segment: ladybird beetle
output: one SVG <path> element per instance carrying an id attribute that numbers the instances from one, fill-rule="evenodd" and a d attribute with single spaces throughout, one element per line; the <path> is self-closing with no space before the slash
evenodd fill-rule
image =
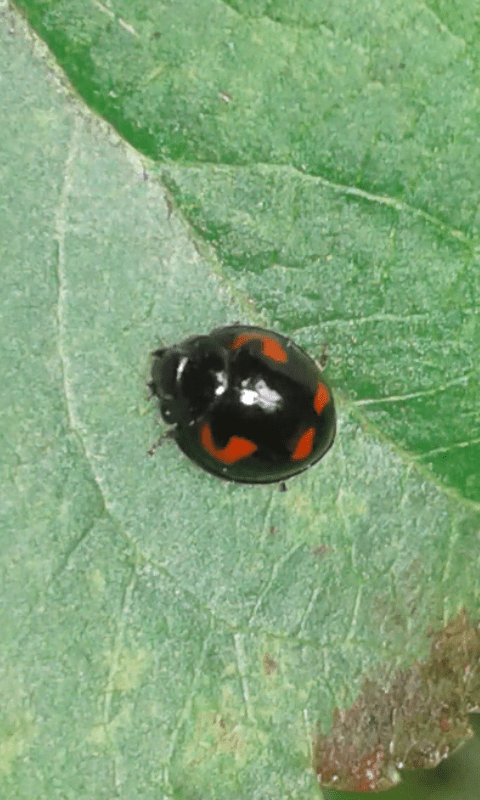
<path id="1" fill-rule="evenodd" d="M 173 427 L 164 435 L 174 439 L 188 457 L 207 471 L 221 478 L 244 483 L 268 483 L 282 481 L 306 469 L 321 459 L 333 444 L 336 426 L 335 409 L 331 390 L 323 378 L 319 367 L 311 357 L 287 337 L 263 328 L 236 324 L 215 329 L 208 334 L 190 337 L 172 346 L 157 350 L 153 353 L 152 378 L 149 385 L 153 395 L 158 396 L 162 418 Z"/>

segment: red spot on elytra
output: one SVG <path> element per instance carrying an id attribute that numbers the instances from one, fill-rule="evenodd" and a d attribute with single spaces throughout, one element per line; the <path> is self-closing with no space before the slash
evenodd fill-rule
<path id="1" fill-rule="evenodd" d="M 323 383 L 319 382 L 317 388 L 314 400 L 314 407 L 316 414 L 320 415 L 323 410 L 330 400 L 330 396 L 327 389 Z"/>
<path id="2" fill-rule="evenodd" d="M 237 349 L 239 348 L 249 341 L 256 340 L 260 341 L 262 345 L 262 353 L 267 357 L 278 363 L 286 363 L 288 360 L 288 356 L 286 350 L 282 347 L 278 341 L 271 337 L 255 333 L 246 333 L 237 335 L 231 345 L 231 349 Z"/>
<path id="3" fill-rule="evenodd" d="M 208 424 L 204 424 L 201 430 L 201 443 L 206 450 L 215 458 L 225 464 L 233 464 L 251 455 L 257 450 L 257 446 L 249 440 L 242 437 L 232 436 L 224 448 L 217 448 L 213 439 L 211 429 Z"/>
<path id="4" fill-rule="evenodd" d="M 298 461 L 303 460 L 311 454 L 313 447 L 315 435 L 315 428 L 311 427 L 299 439 L 291 456 L 292 461 Z"/>

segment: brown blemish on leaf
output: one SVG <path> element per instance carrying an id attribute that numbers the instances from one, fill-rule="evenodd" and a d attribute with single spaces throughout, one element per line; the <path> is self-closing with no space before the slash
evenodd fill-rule
<path id="1" fill-rule="evenodd" d="M 194 754 L 188 753 L 187 763 L 189 767 L 197 766 L 223 753 L 237 753 L 243 750 L 244 744 L 239 727 L 233 721 L 214 711 L 213 713 L 202 713 L 197 717 L 194 744 Z"/>
<path id="2" fill-rule="evenodd" d="M 266 652 L 263 657 L 263 670 L 266 675 L 272 674 L 277 668 L 277 662 L 272 658 L 268 652 Z"/>
<path id="3" fill-rule="evenodd" d="M 323 557 L 328 551 L 328 547 L 324 544 L 322 544 L 318 546 L 311 549 L 311 554 L 315 557 L 319 557 L 317 556 Z"/>
<path id="4" fill-rule="evenodd" d="M 428 661 L 414 664 L 409 670 L 398 670 L 381 683 L 366 679 L 360 696 L 348 710 L 336 708 L 329 736 L 319 734 L 313 747 L 313 765 L 321 784 L 349 791 L 371 792 L 391 788 L 399 779 L 397 769 L 434 767 L 453 750 L 473 735 L 468 719 L 468 713 L 480 711 L 480 629 L 470 625 L 466 612 L 462 610 L 455 619 L 438 632 L 431 634 L 432 640 Z"/>

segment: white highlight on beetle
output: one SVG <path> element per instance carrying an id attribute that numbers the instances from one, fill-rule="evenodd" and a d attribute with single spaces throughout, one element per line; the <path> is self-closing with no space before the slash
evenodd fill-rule
<path id="1" fill-rule="evenodd" d="M 217 381 L 217 385 L 215 389 L 215 396 L 221 396 L 225 392 L 228 387 L 228 381 L 227 376 L 225 372 L 216 372 Z"/>
<path id="2" fill-rule="evenodd" d="M 282 404 L 282 398 L 280 394 L 268 386 L 263 379 L 258 380 L 252 387 L 252 379 L 247 379 L 241 382 L 240 401 L 243 405 L 248 406 L 256 405 L 268 412 L 273 412 L 279 408 Z"/>
<path id="3" fill-rule="evenodd" d="M 177 383 L 179 383 L 181 379 L 182 374 L 188 362 L 188 358 L 187 356 L 183 356 L 179 361 L 176 373 L 176 379 Z"/>

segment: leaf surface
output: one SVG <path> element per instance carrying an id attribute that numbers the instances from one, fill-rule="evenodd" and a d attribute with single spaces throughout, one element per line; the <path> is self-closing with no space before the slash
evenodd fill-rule
<path id="1" fill-rule="evenodd" d="M 384 682 L 385 672 L 408 667 L 429 655 L 428 628 L 440 628 L 463 607 L 475 613 L 479 589 L 478 364 L 476 205 L 477 142 L 460 138 L 475 130 L 476 96 L 463 42 L 426 8 L 393 4 L 377 9 L 373 29 L 356 5 L 317 9 L 205 4 L 124 5 L 28 3 L 28 13 L 87 102 L 106 115 L 131 143 L 163 161 L 157 172 L 60 86 L 58 74 L 35 43 L 23 39 L 19 22 L 6 12 L 1 30 L 5 151 L 2 167 L 2 442 L 2 645 L 0 795 L 18 798 L 110 797 L 303 798 L 318 792 L 310 761 L 317 728 L 327 733 L 335 710 L 351 706 L 366 676 Z M 335 447 L 317 467 L 289 484 L 289 491 L 224 484 L 191 465 L 169 442 L 150 460 L 145 453 L 160 430 L 145 389 L 152 348 L 239 318 L 278 327 L 314 353 L 330 342 L 328 377 L 337 389 L 339 431 Z"/>

